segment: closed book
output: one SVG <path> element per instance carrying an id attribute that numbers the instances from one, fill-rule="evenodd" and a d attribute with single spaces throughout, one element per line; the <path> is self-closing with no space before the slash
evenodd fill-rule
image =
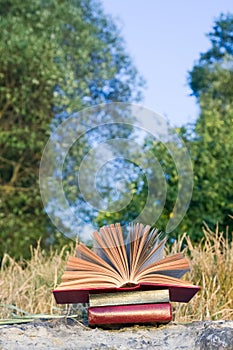
<path id="1" fill-rule="evenodd" d="M 157 304 L 147 304 L 125 305 L 119 305 L 99 307 L 89 307 L 88 312 L 88 319 L 89 325 L 101 325 L 118 324 L 122 324 L 155 323 L 169 323 L 172 319 L 172 311 L 170 303 L 159 303 Z"/>
<path id="2" fill-rule="evenodd" d="M 90 307 L 104 306 L 113 305 L 120 305 L 139 304 L 162 303 L 169 302 L 169 289 L 164 289 L 160 290 L 137 291 L 129 292 L 131 291 L 114 293 L 91 294 L 89 296 L 89 303 Z"/>

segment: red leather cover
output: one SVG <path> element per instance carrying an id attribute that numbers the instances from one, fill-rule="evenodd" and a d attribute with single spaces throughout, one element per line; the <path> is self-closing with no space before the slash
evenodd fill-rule
<path id="1" fill-rule="evenodd" d="M 100 325 L 115 324 L 138 323 L 150 323 L 154 322 L 159 323 L 166 323 L 172 321 L 172 311 L 170 303 L 160 303 L 158 304 L 148 304 L 126 305 L 109 306 L 101 307 L 93 307 L 88 309 L 88 319 L 89 325 Z"/>
<path id="2" fill-rule="evenodd" d="M 53 290 L 53 292 L 55 299 L 58 304 L 79 303 L 89 303 L 89 293 L 96 293 L 94 294 L 100 293 L 115 292 L 126 291 L 143 290 L 160 289 L 164 289 L 168 288 L 170 296 L 170 301 L 175 302 L 189 302 L 192 297 L 200 290 L 200 287 L 191 285 L 186 287 L 182 286 L 175 286 L 156 284 L 147 283 L 143 283 L 133 287 L 125 288 L 115 288 L 117 287 L 109 288 L 95 288 L 83 289 L 61 290 L 57 289 Z"/>

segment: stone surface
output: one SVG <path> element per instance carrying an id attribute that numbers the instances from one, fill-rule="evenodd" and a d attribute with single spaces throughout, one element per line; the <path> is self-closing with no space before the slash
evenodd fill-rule
<path id="1" fill-rule="evenodd" d="M 76 349 L 85 350 L 90 349 L 101 350 L 99 349 L 108 350 L 151 349 L 165 350 L 169 349 L 174 350 L 178 349 L 207 350 L 226 350 L 233 350 L 233 321 L 213 321 L 195 322 L 187 324 L 181 324 L 171 323 L 165 326 L 136 326 L 128 327 L 112 330 L 104 330 L 100 328 L 89 328 L 74 320 L 65 319 L 57 321 L 37 322 L 28 324 L 14 325 L 6 325 L 0 327 L 0 349 L 20 350 L 29 349 L 49 349 L 53 350 L 58 349 Z"/>

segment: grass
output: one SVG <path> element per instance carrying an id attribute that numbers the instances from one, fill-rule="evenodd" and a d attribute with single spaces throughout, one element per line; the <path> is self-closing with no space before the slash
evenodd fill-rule
<path id="1" fill-rule="evenodd" d="M 179 246 L 186 242 L 187 247 L 187 252 L 189 255 L 192 268 L 190 275 L 186 277 L 194 283 L 201 286 L 202 288 L 200 292 L 194 297 L 190 303 L 186 304 L 179 304 L 175 305 L 176 309 L 175 314 L 175 319 L 180 322 L 194 320 L 216 320 L 218 319 L 233 320 L 233 238 L 233 232 L 229 238 L 229 232 L 219 232 L 218 225 L 213 233 L 206 225 L 204 229 L 204 238 L 199 244 L 195 245 L 193 244 L 188 236 L 183 236 L 178 245 Z"/>
<path id="2" fill-rule="evenodd" d="M 233 286 L 232 282 L 233 270 L 233 240 L 228 233 L 219 232 L 218 225 L 214 233 L 207 227 L 204 228 L 204 238 L 199 244 L 193 244 L 187 235 L 183 235 L 173 246 L 170 252 L 174 253 L 180 251 L 182 246 L 186 246 L 186 253 L 189 257 L 192 268 L 191 273 L 187 274 L 186 278 L 196 284 L 202 287 L 201 291 L 187 304 L 174 303 L 174 318 L 176 322 L 187 322 L 197 320 L 224 319 L 226 320 L 233 319 Z M 23 261 L 17 262 L 6 253 L 2 261 L 0 272 L 0 318 L 5 319 L 14 317 L 27 316 L 38 314 L 55 315 L 61 315 L 68 312 L 68 309 L 63 306 L 56 305 L 51 291 L 58 284 L 64 269 L 68 254 L 65 248 L 59 253 L 51 250 L 49 254 L 42 250 L 39 243 L 36 249 L 31 249 L 31 259 L 27 261 Z"/>
<path id="3" fill-rule="evenodd" d="M 60 253 L 51 250 L 48 255 L 40 246 L 40 241 L 37 246 L 35 249 L 31 249 L 31 259 L 27 261 L 21 261 L 17 262 L 8 255 L 5 254 L 2 261 L 0 273 L 0 318 L 6 318 L 14 316 L 19 316 L 31 314 L 60 314 L 63 310 L 57 306 L 51 292 L 57 284 L 65 267 L 65 263 L 68 256 L 65 246 Z"/>

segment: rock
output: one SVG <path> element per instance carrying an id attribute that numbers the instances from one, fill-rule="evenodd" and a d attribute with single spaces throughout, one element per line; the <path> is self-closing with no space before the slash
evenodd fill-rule
<path id="1" fill-rule="evenodd" d="M 231 321 L 227 323 L 224 321 L 218 321 L 220 322 L 210 323 L 205 323 L 204 328 L 197 338 L 196 345 L 201 348 L 199 349 L 208 350 L 222 350 L 227 349 L 232 350 L 233 348 L 233 321 Z"/>
<path id="2" fill-rule="evenodd" d="M 0 350 L 7 349 L 13 350 L 36 349 L 49 349 L 53 350 L 62 349 L 78 349 L 82 350 L 93 349 L 98 350 L 102 349 L 107 350 L 153 349 L 164 350 L 170 349 L 175 350 L 180 349 L 189 350 L 218 350 L 233 350 L 233 321 L 212 321 L 196 322 L 185 324 L 181 324 L 171 323 L 165 326 L 138 326 L 126 327 L 114 330 L 106 330 L 99 328 L 90 328 L 86 327 L 77 321 L 65 319 L 64 320 L 32 323 L 22 325 L 0 326 Z"/>

